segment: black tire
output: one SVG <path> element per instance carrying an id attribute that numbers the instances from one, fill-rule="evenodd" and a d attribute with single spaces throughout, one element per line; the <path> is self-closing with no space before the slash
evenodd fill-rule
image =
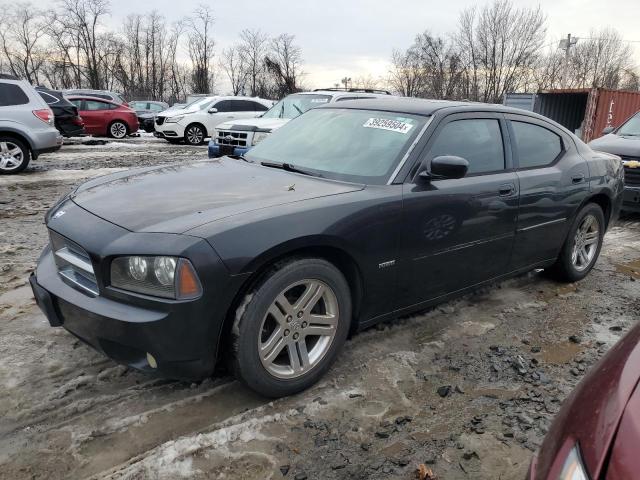
<path id="1" fill-rule="evenodd" d="M 198 124 L 190 124 L 185 128 L 184 135 L 184 140 L 186 144 L 195 146 L 204 144 L 206 133 L 204 127 Z"/>
<path id="2" fill-rule="evenodd" d="M 120 120 L 115 120 L 109 124 L 107 131 L 108 136 L 112 138 L 119 139 L 123 139 L 129 134 L 129 130 L 128 125 L 124 122 Z"/>
<path id="3" fill-rule="evenodd" d="M 25 170 L 27 167 L 31 159 L 31 151 L 22 141 L 12 137 L 0 136 L 0 174 L 16 174 Z M 14 153 L 16 148 L 21 151 L 18 153 Z M 20 161 L 18 164 L 18 157 L 15 156 L 19 156 Z"/>
<path id="4" fill-rule="evenodd" d="M 559 256 L 556 262 L 551 269 L 552 276 L 558 280 L 568 282 L 574 282 L 583 279 L 590 271 L 598 259 L 602 246 L 605 229 L 605 220 L 603 212 L 600 206 L 594 203 L 588 203 L 577 214 L 572 224 Z M 598 234 L 598 243 L 595 249 L 594 255 L 584 268 L 578 269 L 574 263 L 572 256 L 575 243 L 576 243 L 576 234 L 585 219 L 589 215 L 593 216 L 597 222 Z"/>
<path id="5" fill-rule="evenodd" d="M 302 391 L 316 383 L 327 371 L 338 355 L 348 335 L 351 319 L 351 294 L 347 281 L 339 270 L 332 264 L 322 259 L 314 258 L 292 259 L 274 266 L 245 298 L 237 311 L 231 334 L 231 364 L 236 377 L 251 389 L 266 397 L 276 398 L 293 394 Z M 337 299 L 338 311 L 338 318 L 333 339 L 319 361 L 306 372 L 295 378 L 282 379 L 274 376 L 265 368 L 260 357 L 258 345 L 262 334 L 263 320 L 278 295 L 290 285 L 306 279 L 318 280 L 330 288 Z"/>

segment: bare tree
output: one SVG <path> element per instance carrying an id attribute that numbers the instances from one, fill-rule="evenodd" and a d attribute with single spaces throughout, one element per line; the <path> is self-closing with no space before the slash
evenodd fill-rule
<path id="1" fill-rule="evenodd" d="M 246 86 L 248 75 L 245 58 L 242 50 L 239 45 L 232 45 L 232 46 L 222 51 L 222 57 L 220 63 L 221 67 L 225 73 L 231 85 L 233 95 L 239 95 L 244 93 Z"/>
<path id="2" fill-rule="evenodd" d="M 245 60 L 245 64 L 247 79 L 247 85 L 249 88 L 251 96 L 257 96 L 264 92 L 265 83 L 265 73 L 264 58 L 267 52 L 268 38 L 264 33 L 259 30 L 251 30 L 245 29 L 240 34 L 240 50 Z"/>
<path id="3" fill-rule="evenodd" d="M 463 86 L 463 80 L 465 80 L 465 71 L 460 54 L 453 43 L 441 37 L 434 37 L 428 32 L 424 32 L 416 37 L 412 52 L 417 58 L 424 77 L 424 96 L 446 99 L 455 99 L 464 98 L 467 93 Z"/>
<path id="4" fill-rule="evenodd" d="M 193 70 L 192 77 L 192 88 L 194 93 L 208 93 L 212 91 L 214 82 L 213 61 L 214 51 L 213 28 L 214 17 L 211 8 L 205 5 L 200 5 L 195 11 L 192 17 L 188 18 L 186 24 L 187 28 L 188 48 Z"/>
<path id="5" fill-rule="evenodd" d="M 421 96 L 424 89 L 425 82 L 423 72 L 421 68 L 420 61 L 412 50 L 410 49 L 404 52 L 395 49 L 392 54 L 392 67 L 389 73 L 389 77 L 388 81 L 392 89 L 403 96 L 412 97 Z"/>
<path id="6" fill-rule="evenodd" d="M 5 59 L 12 73 L 17 76 L 23 78 L 34 84 L 40 83 L 42 68 L 47 58 L 47 52 L 44 42 L 46 31 L 46 22 L 43 11 L 36 9 L 30 4 L 21 3 L 7 9 L 0 19 L 0 38 Z"/>
<path id="7" fill-rule="evenodd" d="M 281 34 L 270 41 L 270 49 L 264 60 L 267 71 L 271 74 L 275 88 L 275 96 L 279 98 L 289 94 L 299 91 L 298 85 L 301 74 L 302 53 L 300 47 L 294 43 L 295 36 L 287 34 Z"/>
<path id="8" fill-rule="evenodd" d="M 488 102 L 500 102 L 505 92 L 517 90 L 520 86 L 521 81 L 536 64 L 545 36 L 545 17 L 539 7 L 516 9 L 510 0 L 496 0 L 491 4 L 479 8 L 475 7 L 466 10 L 461 14 L 456 39 L 463 62 L 468 72 L 470 99 Z"/>

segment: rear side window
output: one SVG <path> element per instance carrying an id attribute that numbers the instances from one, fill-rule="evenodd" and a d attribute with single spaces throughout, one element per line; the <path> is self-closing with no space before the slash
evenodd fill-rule
<path id="1" fill-rule="evenodd" d="M 268 109 L 268 107 L 260 103 L 252 101 L 246 102 L 250 104 L 251 104 L 251 110 L 249 111 L 267 111 Z"/>
<path id="2" fill-rule="evenodd" d="M 219 112 L 227 112 L 238 111 L 234 108 L 236 108 L 235 102 L 230 101 L 228 100 L 224 100 L 215 104 L 214 106 L 218 111 Z"/>
<path id="3" fill-rule="evenodd" d="M 29 104 L 29 98 L 19 86 L 15 84 L 5 83 L 0 83 L 0 106 L 11 106 Z"/>
<path id="4" fill-rule="evenodd" d="M 86 100 L 85 103 L 85 108 L 89 111 L 106 110 L 110 109 L 110 104 L 108 103 L 95 100 Z"/>
<path id="5" fill-rule="evenodd" d="M 540 167 L 548 165 L 554 162 L 563 151 L 563 145 L 560 137 L 552 131 L 540 126 L 524 122 L 512 121 L 511 124 L 514 132 L 519 168 L 525 168 Z"/>
<path id="6" fill-rule="evenodd" d="M 461 157 L 469 162 L 468 174 L 499 171 L 505 169 L 504 150 L 499 121 L 495 119 L 465 119 L 453 121 L 445 125 L 438 135 L 430 151 L 430 155 L 432 159 L 438 156 L 449 155 Z"/>

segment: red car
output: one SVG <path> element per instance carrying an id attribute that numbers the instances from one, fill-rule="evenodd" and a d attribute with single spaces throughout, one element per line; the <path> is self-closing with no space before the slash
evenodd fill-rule
<path id="1" fill-rule="evenodd" d="M 125 105 L 118 104 L 104 99 L 88 96 L 74 95 L 70 95 L 66 98 L 77 107 L 80 115 L 84 121 L 86 132 L 96 136 L 109 136 L 114 138 L 121 139 L 130 134 L 138 131 L 139 125 L 136 112 L 132 109 Z"/>
<path id="2" fill-rule="evenodd" d="M 640 393 L 640 324 L 637 324 L 628 334 L 613 347 L 582 381 L 567 399 L 552 425 L 537 455 L 531 463 L 528 480 L 620 480 L 640 478 Z"/>

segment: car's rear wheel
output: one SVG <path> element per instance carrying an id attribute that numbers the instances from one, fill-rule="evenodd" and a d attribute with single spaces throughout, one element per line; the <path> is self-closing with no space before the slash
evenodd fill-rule
<path id="1" fill-rule="evenodd" d="M 235 324 L 232 330 L 233 365 L 236 376 L 250 388 L 267 397 L 281 397 L 301 391 L 316 383 L 327 371 L 337 356 L 347 337 L 351 316 L 351 302 L 349 286 L 341 272 L 330 263 L 321 259 L 309 258 L 290 261 L 280 265 L 270 272 L 247 297 L 237 311 Z"/>
<path id="2" fill-rule="evenodd" d="M 122 139 L 127 136 L 128 131 L 128 127 L 124 122 L 120 121 L 113 121 L 109 126 L 108 132 L 110 137 L 118 139 Z"/>
<path id="3" fill-rule="evenodd" d="M 29 148 L 22 142 L 11 137 L 0 137 L 0 173 L 5 174 L 14 174 L 23 171 L 29 164 L 31 157 Z"/>
<path id="4" fill-rule="evenodd" d="M 552 270 L 556 277 L 562 280 L 572 282 L 580 280 L 590 272 L 598 258 L 602 245 L 605 227 L 605 221 L 603 212 L 600 206 L 594 203 L 589 203 L 580 210 L 575 218 L 557 261 Z"/>
<path id="5" fill-rule="evenodd" d="M 203 127 L 197 124 L 193 124 L 188 126 L 185 130 L 184 138 L 186 143 L 190 145 L 201 145 L 204 143 L 205 135 L 206 135 Z"/>

